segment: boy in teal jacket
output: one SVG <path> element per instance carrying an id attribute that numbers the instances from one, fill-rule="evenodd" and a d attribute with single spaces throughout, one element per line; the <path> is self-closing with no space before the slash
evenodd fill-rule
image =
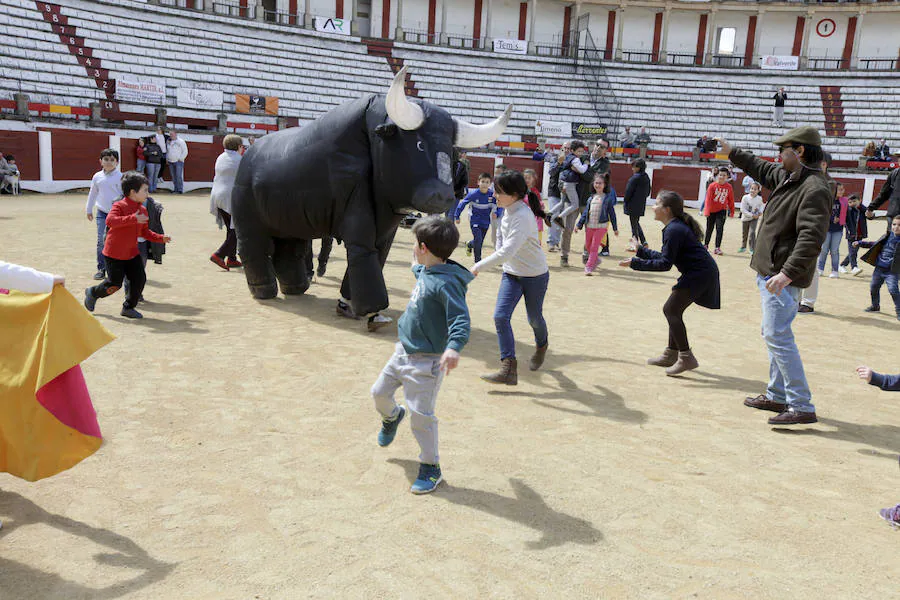
<path id="1" fill-rule="evenodd" d="M 443 377 L 458 365 L 460 352 L 467 342 L 470 334 L 470 320 L 465 297 L 468 283 L 474 278 L 471 272 L 449 258 L 459 241 L 459 233 L 452 222 L 442 216 L 431 216 L 417 221 L 411 230 L 416 238 L 413 268 L 417 282 L 405 311 L 398 322 L 399 340 L 392 355 L 372 389 L 376 410 L 382 415 L 382 426 L 378 436 L 378 444 L 384 448 L 392 442 L 407 410 L 395 402 L 394 394 L 402 384 L 413 432 L 420 447 L 420 470 L 410 490 L 417 495 L 432 492 L 443 479 L 439 464 L 437 419 L 434 413 L 437 396 Z"/>

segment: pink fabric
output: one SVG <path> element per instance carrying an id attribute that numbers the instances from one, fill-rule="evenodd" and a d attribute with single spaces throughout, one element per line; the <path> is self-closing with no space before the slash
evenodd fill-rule
<path id="1" fill-rule="evenodd" d="M 102 438 L 98 422 L 80 366 L 76 365 L 55 378 L 38 390 L 36 395 L 38 402 L 63 424 L 76 430 L 85 435 Z"/>
<path id="2" fill-rule="evenodd" d="M 848 197 L 845 196 L 838 199 L 840 203 L 839 225 L 846 225 L 846 218 L 849 204 L 848 203 Z"/>
<path id="3" fill-rule="evenodd" d="M 606 227 L 602 228 L 593 228 L 587 227 L 585 231 L 586 238 L 585 245 L 589 253 L 588 260 L 585 266 L 585 272 L 593 272 L 599 261 L 598 252 L 606 236 L 608 230 Z"/>

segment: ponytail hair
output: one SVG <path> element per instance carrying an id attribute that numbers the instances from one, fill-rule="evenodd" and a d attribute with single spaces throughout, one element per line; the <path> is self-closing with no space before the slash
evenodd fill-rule
<path id="1" fill-rule="evenodd" d="M 670 190 L 662 190 L 657 197 L 657 203 L 671 210 L 673 218 L 678 219 L 688 226 L 700 242 L 703 238 L 703 230 L 698 222 L 690 215 L 684 212 L 684 200 L 678 193 Z"/>
<path id="2" fill-rule="evenodd" d="M 539 196 L 533 192 L 529 190 L 527 193 L 527 198 L 528 204 L 533 213 L 538 217 L 542 219 L 545 219 L 547 215 L 541 206 L 541 201 Z"/>
<path id="3" fill-rule="evenodd" d="M 541 208 L 539 196 L 529 190 L 525 181 L 523 174 L 518 171 L 509 169 L 497 176 L 494 182 L 495 191 L 514 196 L 518 199 L 527 201 L 528 205 L 536 216 L 543 218 L 545 217 L 545 213 Z"/>

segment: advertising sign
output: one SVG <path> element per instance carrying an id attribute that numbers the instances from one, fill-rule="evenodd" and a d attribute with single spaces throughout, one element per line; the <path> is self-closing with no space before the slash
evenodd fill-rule
<path id="1" fill-rule="evenodd" d="M 569 122 L 562 122 L 538 120 L 535 124 L 535 134 L 542 137 L 565 138 L 571 137 L 572 133 L 572 124 Z"/>
<path id="2" fill-rule="evenodd" d="M 761 69 L 778 70 L 799 70 L 799 56 L 782 56 L 764 55 L 760 57 L 760 65 Z"/>
<path id="3" fill-rule="evenodd" d="M 154 105 L 166 105 L 166 86 L 165 79 L 145 77 L 126 74 L 120 74 L 116 78 L 115 96 L 117 100 L 138 103 Z"/>
<path id="4" fill-rule="evenodd" d="M 503 39 L 493 39 L 493 51 L 498 53 L 513 54 L 519 54 L 523 55 L 527 54 L 528 46 L 528 42 L 523 40 Z"/>

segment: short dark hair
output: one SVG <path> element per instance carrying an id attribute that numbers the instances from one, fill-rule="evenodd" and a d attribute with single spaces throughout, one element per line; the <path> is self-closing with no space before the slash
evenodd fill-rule
<path id="1" fill-rule="evenodd" d="M 570 145 L 570 149 L 574 154 L 574 151 L 581 148 L 584 149 L 586 148 L 585 144 L 582 141 L 578 140 L 573 140 Z"/>
<path id="2" fill-rule="evenodd" d="M 508 170 L 508 168 L 505 164 L 501 163 L 494 166 L 494 170 L 500 169 L 501 172 L 504 172 Z"/>
<path id="3" fill-rule="evenodd" d="M 143 185 L 149 185 L 149 180 L 145 175 L 137 171 L 129 171 L 122 175 L 121 185 L 122 191 L 124 197 L 129 197 L 131 191 L 139 192 Z"/>
<path id="4" fill-rule="evenodd" d="M 11 154 L 6 154 L 8 155 L 5 155 L 4 159 L 8 161 L 15 160 L 15 156 Z"/>
<path id="5" fill-rule="evenodd" d="M 478 175 L 478 180 L 485 178 L 492 181 L 493 180 L 493 176 L 489 173 L 485 172 L 482 173 Z"/>
<path id="6" fill-rule="evenodd" d="M 497 177 L 494 183 L 495 191 L 511 195 L 518 199 L 522 199 L 526 197 L 528 190 L 524 177 L 520 172 L 513 170 L 508 170 Z"/>
<path id="7" fill-rule="evenodd" d="M 111 148 L 108 148 L 103 150 L 100 154 L 100 159 L 109 156 L 114 157 L 118 163 L 119 159 L 119 152 Z"/>
<path id="8" fill-rule="evenodd" d="M 799 146 L 803 146 L 805 149 L 803 158 L 803 162 L 810 165 L 819 165 L 822 161 L 826 162 L 827 168 L 831 166 L 832 159 L 831 155 L 823 150 L 821 146 L 810 145 L 806 144 L 796 144 Z"/>
<path id="9" fill-rule="evenodd" d="M 638 168 L 641 172 L 645 172 L 646 168 L 646 161 L 643 159 L 639 158 L 632 163 L 632 166 Z"/>
<path id="10" fill-rule="evenodd" d="M 458 245 L 459 239 L 459 231 L 452 221 L 441 215 L 431 215 L 417 220 L 412 228 L 412 232 L 415 236 L 418 244 L 423 242 L 430 252 L 442 260 L 447 260 Z"/>

